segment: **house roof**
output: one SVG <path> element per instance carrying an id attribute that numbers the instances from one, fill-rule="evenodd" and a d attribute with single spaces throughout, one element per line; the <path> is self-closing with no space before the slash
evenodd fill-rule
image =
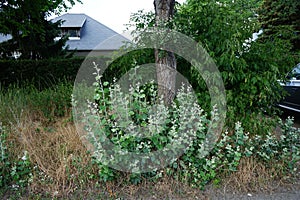
<path id="1" fill-rule="evenodd" d="M 127 39 L 121 35 L 104 25 L 85 14 L 72 14 L 68 13 L 58 17 L 52 20 L 55 22 L 59 20 L 63 21 L 61 27 L 67 28 L 66 27 L 72 28 L 77 27 L 81 27 L 80 40 L 68 40 L 65 44 L 69 46 L 69 50 L 87 51 L 96 50 L 116 50 L 120 48 L 124 43 Z"/>
<path id="2" fill-rule="evenodd" d="M 61 27 L 76 27 L 81 28 L 85 22 L 86 20 L 86 16 L 83 14 L 67 14 L 60 16 L 52 20 L 52 22 L 56 22 L 60 20 L 62 20 L 63 24 L 62 22 Z"/>

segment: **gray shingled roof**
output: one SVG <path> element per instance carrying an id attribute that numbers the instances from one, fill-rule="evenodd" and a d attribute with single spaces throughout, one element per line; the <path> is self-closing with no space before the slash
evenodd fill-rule
<path id="1" fill-rule="evenodd" d="M 62 27 L 68 27 L 66 26 L 73 27 L 77 24 L 77 25 L 82 23 L 83 19 L 85 20 L 82 26 L 81 31 L 80 40 L 68 40 L 66 43 L 69 47 L 70 50 L 83 50 L 87 51 L 96 50 L 117 50 L 122 46 L 124 41 L 129 41 L 126 38 L 104 25 L 85 14 L 65 14 L 52 20 L 56 21 L 62 19 L 63 23 Z"/>
<path id="2" fill-rule="evenodd" d="M 72 14 L 67 14 L 60 16 L 52 20 L 52 22 L 56 22 L 60 20 L 62 20 L 63 23 L 62 23 L 61 27 L 77 27 L 81 28 L 84 24 L 84 23 L 86 20 L 86 16 L 83 14 L 76 14 L 78 15 Z"/>

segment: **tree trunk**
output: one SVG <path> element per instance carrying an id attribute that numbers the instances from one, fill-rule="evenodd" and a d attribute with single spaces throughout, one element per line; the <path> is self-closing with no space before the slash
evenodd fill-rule
<path id="1" fill-rule="evenodd" d="M 166 105 L 170 105 L 173 100 L 175 96 L 176 74 L 176 61 L 175 56 L 173 52 L 167 52 L 156 49 L 155 52 L 156 70 L 158 86 L 158 94 L 160 98 L 162 96 Z M 165 23 L 169 21 L 172 17 L 174 13 L 175 0 L 154 0 L 154 4 L 156 20 L 156 26 L 159 27 L 164 26 L 161 28 L 165 28 Z"/>

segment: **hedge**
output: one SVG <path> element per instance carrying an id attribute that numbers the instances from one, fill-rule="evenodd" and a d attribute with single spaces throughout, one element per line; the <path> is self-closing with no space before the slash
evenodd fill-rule
<path id="1" fill-rule="evenodd" d="M 13 84 L 21 85 L 25 83 L 33 83 L 34 85 L 42 88 L 53 85 L 53 83 L 63 80 L 74 81 L 76 77 L 78 71 L 80 67 L 84 60 L 84 58 L 73 58 L 69 59 L 62 59 L 40 60 L 0 60 L 0 81 L 1 87 L 6 87 Z M 92 62 L 102 63 L 107 61 L 107 58 L 102 57 L 100 58 L 89 58 L 85 61 L 91 63 L 91 70 L 93 70 L 93 66 Z"/>

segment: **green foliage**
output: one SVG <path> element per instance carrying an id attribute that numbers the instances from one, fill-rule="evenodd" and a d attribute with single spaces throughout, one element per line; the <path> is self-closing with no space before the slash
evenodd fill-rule
<path id="1" fill-rule="evenodd" d="M 276 123 L 274 119 L 266 117 L 265 113 L 273 115 L 276 110 L 275 105 L 283 97 L 282 90 L 277 81 L 282 78 L 294 63 L 294 58 L 289 53 L 292 46 L 280 39 L 264 42 L 250 40 L 253 33 L 261 27 L 257 17 L 257 9 L 262 1 L 248 1 L 244 0 L 234 1 L 202 1 L 190 0 L 181 6 L 177 6 L 177 11 L 171 26 L 175 29 L 192 37 L 203 45 L 219 67 L 226 87 L 228 108 L 227 121 L 229 131 L 224 133 L 208 156 L 201 158 L 201 146 L 204 138 L 201 132 L 197 138 L 181 158 L 165 169 L 166 173 L 182 179 L 196 186 L 203 186 L 212 181 L 218 183 L 220 174 L 236 171 L 242 157 L 253 157 L 266 165 L 279 161 L 281 166 L 288 173 L 292 172 L 290 165 L 297 163 L 299 151 L 296 132 L 283 132 L 283 135 L 287 134 L 292 135 L 290 146 L 286 149 L 287 145 L 282 136 L 280 140 L 272 134 Z M 209 98 L 203 78 L 193 68 L 190 64 L 180 58 L 177 58 L 179 71 L 187 77 L 199 93 L 199 103 L 204 108 L 208 108 Z M 138 12 L 132 19 L 138 31 L 153 26 L 154 14 Z M 128 142 L 118 143 L 134 151 L 136 141 L 131 138 Z M 167 143 L 152 149 L 153 142 L 146 149 L 153 150 L 164 147 L 168 142 L 163 135 L 158 135 L 158 139 Z M 129 58 L 123 59 L 127 71 L 136 64 Z M 96 99 L 101 101 L 100 97 L 108 96 L 113 88 L 107 87 L 105 95 L 99 95 Z M 139 181 L 139 176 L 133 175 L 133 182 Z M 149 122 L 146 114 L 143 121 L 137 123 Z M 280 148 L 289 154 L 283 157 Z M 241 121 L 243 125 L 236 123 L 237 119 Z M 111 103 L 107 102 L 106 108 L 110 107 Z M 114 129 L 118 134 L 120 130 L 115 127 Z M 116 143 L 121 138 L 115 138 Z M 137 150 L 146 150 L 144 147 Z M 153 56 L 150 51 L 148 56 Z M 143 107 L 137 107 L 140 111 Z M 155 170 L 153 173 L 159 174 Z M 291 124 L 287 125 L 291 128 Z"/>
<path id="2" fill-rule="evenodd" d="M 277 80 L 284 79 L 284 75 L 293 67 L 297 59 L 290 52 L 292 46 L 288 43 L 280 39 L 275 39 L 271 41 L 260 42 L 251 40 L 252 34 L 258 30 L 261 26 L 257 13 L 262 2 L 258 0 L 245 0 L 231 1 L 223 0 L 219 1 L 213 0 L 205 0 L 200 2 L 196 0 L 188 0 L 187 2 L 176 7 L 176 13 L 172 21 L 170 26 L 176 30 L 191 37 L 202 45 L 213 59 L 218 67 L 223 79 L 227 97 L 227 104 L 228 108 L 227 117 L 227 125 L 233 128 L 236 121 L 238 120 L 242 122 L 246 130 L 252 130 L 253 126 L 262 113 L 273 115 L 278 111 L 275 105 L 283 98 L 284 93 Z M 212 109 L 209 104 L 210 98 L 204 81 L 201 74 L 198 73 L 191 64 L 179 57 L 177 60 L 178 71 L 184 75 L 190 82 L 195 90 L 199 93 L 199 101 L 201 106 L 207 111 Z M 133 15 L 133 23 L 135 23 L 137 28 L 144 27 L 140 24 L 147 23 L 151 28 L 153 19 L 149 18 L 149 13 L 137 13 L 141 15 L 138 21 L 137 15 Z M 260 134 L 264 134 L 262 130 L 257 130 Z"/>
<path id="3" fill-rule="evenodd" d="M 265 166 L 271 166 L 281 173 L 286 174 L 295 174 L 296 164 L 300 159 L 300 129 L 294 128 L 292 119 L 288 119 L 284 124 L 281 120 L 278 123 L 280 132 L 274 134 L 274 131 L 269 124 L 275 121 L 262 116 L 259 120 L 253 129 L 253 132 L 246 132 L 240 122 L 235 123 L 234 130 L 230 129 L 222 133 L 219 139 L 214 146 L 207 147 L 205 142 L 207 138 L 207 127 L 217 116 L 214 109 L 208 119 L 206 114 L 201 113 L 201 109 L 195 104 L 193 110 L 188 109 L 191 113 L 190 118 L 199 120 L 198 129 L 194 136 L 193 140 L 189 140 L 189 144 L 184 154 L 162 170 L 156 170 L 146 173 L 140 173 L 137 168 L 135 173 L 129 173 L 129 181 L 133 184 L 138 184 L 144 179 L 156 181 L 165 173 L 183 182 L 187 182 L 193 186 L 202 188 L 211 182 L 218 184 L 222 175 L 236 172 L 242 158 L 251 157 Z M 154 129 L 150 137 L 140 137 L 133 128 L 128 135 L 126 127 L 131 127 L 130 123 L 118 121 L 118 118 L 124 119 L 129 116 L 133 123 L 145 127 L 151 127 L 152 120 L 155 119 L 151 115 L 149 107 L 153 101 L 157 102 L 157 89 L 153 83 L 149 83 L 142 86 L 138 84 L 138 75 L 133 75 L 137 80 L 136 87 L 129 90 L 131 99 L 123 96 L 123 92 L 116 83 L 102 82 L 100 76 L 97 77 L 96 88 L 94 97 L 97 103 L 91 103 L 86 113 L 98 113 L 90 118 L 85 122 L 88 132 L 90 141 L 96 149 L 94 156 L 94 160 L 99 167 L 99 176 L 102 181 L 108 181 L 117 180 L 122 176 L 121 172 L 109 167 L 99 159 L 106 155 L 103 152 L 102 145 L 105 145 L 104 138 L 108 138 L 114 145 L 120 147 L 124 151 L 146 153 L 163 149 L 172 142 L 174 136 L 178 134 L 181 127 L 177 125 L 179 119 L 184 117 L 181 112 L 176 111 L 182 100 L 179 94 L 175 100 L 176 104 L 172 104 L 172 109 L 163 109 L 158 103 L 156 106 L 159 111 L 160 116 L 158 122 L 167 119 L 168 123 L 160 129 Z M 95 117 L 99 117 L 100 129 L 91 129 L 95 124 L 91 123 Z M 121 101 L 116 101 L 116 95 L 122 96 Z M 133 170 L 137 165 L 129 161 L 128 165 L 133 165 Z M 258 120 L 256 114 L 253 118 Z M 163 118 L 164 114 L 168 118 Z M 200 111 L 198 115 L 196 110 Z"/>
<path id="4" fill-rule="evenodd" d="M 254 138 L 250 139 L 247 145 L 249 149 L 252 145 L 253 151 L 254 156 L 262 160 L 266 163 L 274 166 L 274 161 L 284 162 L 284 172 L 295 172 L 296 163 L 300 160 L 300 145 L 299 141 L 300 135 L 300 129 L 293 127 L 293 118 L 288 118 L 284 124 L 281 120 L 279 123 L 281 132 L 277 138 L 276 135 L 269 133 L 263 136 L 255 136 Z M 280 162 L 276 164 L 281 164 Z"/>
<path id="5" fill-rule="evenodd" d="M 130 17 L 130 23 L 126 25 L 128 26 L 127 29 L 132 28 L 132 26 L 135 30 L 142 31 L 149 27 L 153 27 L 155 24 L 155 17 L 153 12 L 149 11 L 150 12 L 145 12 L 144 10 L 140 10 L 136 13 L 132 13 Z"/>
<path id="6" fill-rule="evenodd" d="M 68 113 L 71 106 L 71 97 L 73 86 L 72 82 L 62 81 L 63 82 L 53 85 L 45 90 L 40 90 L 35 87 L 31 84 L 22 86 L 24 87 L 11 86 L 6 89 L 0 89 L 0 119 L 5 125 L 13 123 L 18 122 L 23 115 L 23 111 L 28 109 L 33 113 L 40 113 L 50 121 L 54 120 L 56 117 L 60 117 L 65 115 Z"/>
<path id="7" fill-rule="evenodd" d="M 246 157 L 252 157 L 265 166 L 275 168 L 275 170 L 285 174 L 292 174 L 296 173 L 297 167 L 296 163 L 300 161 L 300 145 L 299 140 L 300 130 L 293 127 L 293 119 L 288 119 L 285 124 L 280 120 L 280 127 L 281 133 L 279 133 L 280 137 L 277 137 L 274 133 L 270 132 L 263 136 L 259 135 L 254 136 L 250 133 L 246 133 L 240 123 L 236 123 L 234 133 L 224 132 L 220 139 L 212 150 L 209 155 L 203 158 L 199 158 L 199 151 L 201 151 L 197 145 L 199 145 L 199 140 L 194 140 L 192 148 L 188 149 L 186 153 L 182 156 L 180 160 L 172 164 L 168 170 L 169 171 L 178 172 L 180 178 L 194 186 L 203 187 L 208 183 L 212 181 L 216 183 L 220 181 L 220 175 L 235 172 L 240 163 L 241 158 Z"/>
<path id="8" fill-rule="evenodd" d="M 5 131 L 5 126 L 4 128 L 0 122 L 0 149 L 1 153 L 0 164 L 0 173 L 1 171 L 0 180 L 0 187 L 4 187 L 11 186 L 15 189 L 17 189 L 20 187 L 26 187 L 32 180 L 33 174 L 33 168 L 28 156 L 27 152 L 25 150 L 23 155 L 17 158 L 12 158 L 9 152 L 7 147 L 8 143 L 6 140 L 7 134 Z"/>
<path id="9" fill-rule="evenodd" d="M 51 88 L 40 91 L 35 91 L 31 95 L 30 108 L 31 106 L 32 111 L 41 112 L 42 112 L 45 117 L 50 120 L 54 120 L 56 116 L 57 117 L 62 117 L 66 115 L 71 107 L 71 97 L 73 86 L 74 85 L 70 82 L 65 81 L 58 84 L 56 84 L 52 87 Z"/>
<path id="10" fill-rule="evenodd" d="M 283 43 L 276 42 L 276 45 L 268 43 L 264 44 L 260 44 L 256 42 L 248 42 L 259 25 L 256 15 L 256 10 L 259 5 L 256 1 L 241 0 L 237 1 L 202 1 L 199 5 L 198 1 L 191 0 L 179 8 L 178 14 L 174 20 L 175 28 L 184 33 L 192 37 L 203 45 L 211 56 L 215 61 L 222 75 L 227 94 L 228 116 L 236 119 L 242 117 L 242 122 L 247 128 L 251 128 L 246 123 L 250 118 L 251 113 L 265 111 L 273 114 L 272 105 L 279 101 L 282 94 L 277 81 L 288 69 L 283 67 L 294 66 L 290 60 L 287 65 L 286 61 L 292 59 L 288 55 L 288 49 L 291 48 Z M 200 88 L 205 88 L 200 74 L 193 78 L 200 81 Z"/>
<path id="11" fill-rule="evenodd" d="M 283 40 L 292 44 L 292 51 L 295 52 L 300 51 L 300 2 L 297 0 L 264 0 L 262 5 L 259 11 L 259 19 L 262 25 L 263 31 L 262 40 L 273 40 L 279 38 Z"/>
<path id="12" fill-rule="evenodd" d="M 8 159 L 8 154 L 6 144 L 6 138 L 7 136 L 5 132 L 4 134 L 4 128 L 1 123 L 0 126 L 0 148 L 1 152 L 0 169 L 1 173 L 0 178 L 0 187 L 4 187 L 7 183 L 8 182 L 10 177 L 9 176 L 10 163 Z"/>
<path id="13" fill-rule="evenodd" d="M 24 151 L 24 155 L 22 157 L 15 161 L 11 167 L 10 176 L 12 181 L 16 184 L 15 187 L 25 187 L 32 181 L 33 173 L 32 175 L 33 171 L 32 166 L 27 153 L 28 152 Z"/>
<path id="14" fill-rule="evenodd" d="M 244 133 L 240 123 L 236 123 L 235 132 L 231 134 L 227 132 L 223 133 L 220 139 L 215 146 L 207 156 L 201 158 L 201 151 L 204 150 L 200 148 L 201 140 L 193 140 L 193 148 L 188 149 L 179 162 L 180 168 L 172 166 L 173 170 L 177 170 L 183 180 L 189 182 L 192 186 L 203 187 L 211 181 L 214 180 L 214 182 L 219 182 L 218 179 L 221 174 L 236 171 L 239 164 L 240 159 L 244 156 L 243 152 L 244 146 L 248 138 L 248 135 Z"/>
<path id="15" fill-rule="evenodd" d="M 124 48 L 127 53 L 121 56 L 119 56 L 120 51 L 122 53 L 124 49 L 120 49 L 119 53 L 118 51 L 112 58 L 113 62 L 112 63 L 108 63 L 108 67 L 105 71 L 103 75 L 103 79 L 109 81 L 109 82 L 113 82 L 113 78 L 119 79 L 119 78 L 131 69 L 135 67 L 135 66 L 152 63 L 155 63 L 154 50 L 152 49 L 145 49 L 139 50 L 133 49 L 135 50 L 130 51 L 126 48 L 131 48 L 125 46 Z M 101 63 L 99 66 L 101 67 Z"/>
<path id="16" fill-rule="evenodd" d="M 193 38 L 204 46 L 213 58 L 228 55 L 228 57 L 233 57 L 238 55 L 243 52 L 243 44 L 247 38 L 251 38 L 253 31 L 258 25 L 255 19 L 255 9 L 257 5 L 255 1 L 239 0 L 234 2 L 225 0 L 219 1 L 212 0 L 214 1 L 205 0 L 200 3 L 195 0 L 190 0 L 178 8 L 177 14 L 174 18 L 174 28 L 179 31 Z"/>
<path id="17" fill-rule="evenodd" d="M 66 80 L 73 82 L 75 80 L 77 73 L 81 66 L 83 62 L 90 64 L 94 62 L 102 66 L 108 59 L 103 57 L 98 58 L 87 58 L 86 60 L 83 58 L 59 59 L 39 60 L 0 60 L 0 68 L 1 72 L 0 77 L 0 81 L 1 87 L 7 87 L 11 84 L 21 86 L 29 83 L 40 89 L 50 87 L 61 81 Z M 107 70 L 105 76 L 108 80 L 110 76 L 114 76 L 114 71 Z M 92 67 L 87 73 L 92 73 L 93 69 Z"/>
<path id="18" fill-rule="evenodd" d="M 119 174 L 116 170 L 112 169 L 107 166 L 102 164 L 103 163 L 97 162 L 96 163 L 99 169 L 98 174 L 98 178 L 99 176 L 100 181 L 102 181 L 106 182 L 116 180 Z"/>
<path id="19" fill-rule="evenodd" d="M 103 159 L 111 159 L 106 157 L 108 152 L 113 151 L 111 148 L 107 152 L 103 151 L 103 146 L 111 145 L 108 142 L 112 142 L 118 150 L 124 152 L 123 156 L 114 158 L 111 164 L 119 165 L 120 160 L 124 166 L 135 172 L 140 172 L 140 165 L 145 165 L 144 161 L 134 163 L 126 153 L 130 152 L 139 153 L 150 153 L 153 151 L 162 151 L 165 147 L 175 150 L 184 146 L 189 146 L 191 138 L 199 131 L 199 135 L 204 136 L 204 121 L 206 122 L 206 115 L 202 113 L 204 111 L 194 101 L 197 99 L 192 97 L 192 93 L 190 89 L 183 86 L 179 90 L 175 102 L 169 107 L 165 106 L 162 99 L 157 98 L 157 87 L 154 83 L 150 81 L 144 85 L 140 85 L 138 74 L 130 74 L 134 79 L 132 85 L 130 85 L 127 92 L 116 83 L 102 82 L 102 78 L 99 74 L 96 78 L 94 99 L 97 103 L 89 103 L 83 123 L 85 124 L 87 132 L 87 138 L 95 148 L 94 155 L 95 159 L 99 161 L 100 173 L 103 180 L 110 180 L 112 169 L 106 168 Z M 169 157 L 173 158 L 173 152 L 163 152 L 170 154 Z M 89 113 L 95 113 L 90 116 Z M 154 163 L 159 161 L 153 160 Z"/>

